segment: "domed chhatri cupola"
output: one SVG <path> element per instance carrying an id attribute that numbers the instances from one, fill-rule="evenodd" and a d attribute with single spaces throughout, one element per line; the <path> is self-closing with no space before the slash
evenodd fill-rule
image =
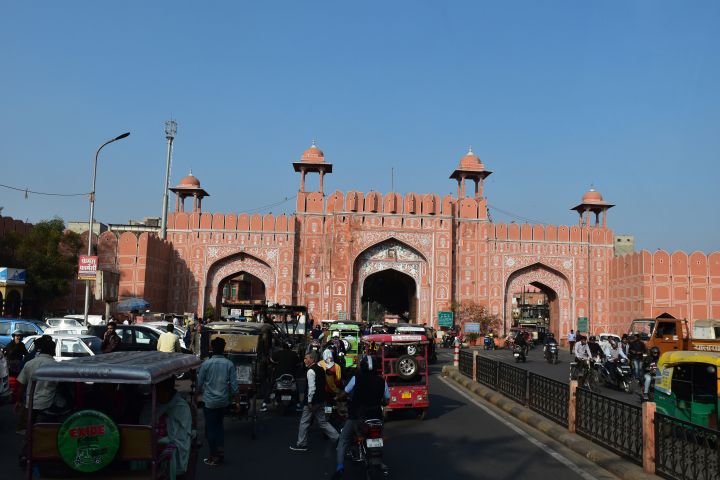
<path id="1" fill-rule="evenodd" d="M 169 189 L 176 194 L 176 212 L 184 212 L 184 203 L 186 197 L 193 197 L 193 212 L 201 212 L 201 207 L 202 199 L 209 195 L 205 190 L 201 188 L 201 184 L 198 178 L 193 175 L 191 170 L 188 175 L 182 178 L 176 187 Z"/>
<path id="2" fill-rule="evenodd" d="M 603 200 L 603 195 L 593 187 L 582 196 L 580 204 L 570 209 L 579 212 L 579 226 L 590 226 L 590 214 L 595 213 L 595 218 L 594 227 L 600 227 L 600 217 L 602 214 L 602 227 L 606 227 L 606 222 L 607 210 L 615 206 Z"/>
<path id="3" fill-rule="evenodd" d="M 458 184 L 458 198 L 465 198 L 465 184 L 466 180 L 471 180 L 475 182 L 475 198 L 480 200 L 483 196 L 483 188 L 482 181 L 493 172 L 486 170 L 484 165 L 478 156 L 473 151 L 470 146 L 467 154 L 461 158 L 458 168 L 453 172 L 449 178 L 457 180 Z"/>
<path id="4" fill-rule="evenodd" d="M 324 194 L 324 175 L 327 173 L 332 173 L 332 164 L 325 162 L 324 154 L 313 140 L 311 145 L 308 149 L 304 151 L 299 162 L 294 162 L 293 165 L 295 172 L 301 172 L 301 177 L 300 192 L 305 192 L 305 177 L 306 173 L 319 173 L 320 177 L 319 186 L 319 192 Z"/>

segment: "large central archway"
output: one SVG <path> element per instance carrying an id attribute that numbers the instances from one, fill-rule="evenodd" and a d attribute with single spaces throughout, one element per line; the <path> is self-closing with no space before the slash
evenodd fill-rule
<path id="1" fill-rule="evenodd" d="M 508 278 L 505 288 L 505 307 L 504 330 L 508 331 L 512 324 L 512 293 L 519 291 L 526 285 L 531 285 L 537 288 L 547 296 L 549 316 L 549 331 L 553 332 L 557 338 L 563 338 L 569 330 L 571 304 L 570 299 L 569 282 L 563 274 L 543 264 L 537 263 L 513 272 Z"/>
<path id="2" fill-rule="evenodd" d="M 362 290 L 361 302 L 362 312 L 361 318 L 366 321 L 377 323 L 381 322 L 386 315 L 395 316 L 404 321 L 417 319 L 417 288 L 414 279 L 408 275 L 393 269 L 387 269 L 370 275 L 365 279 Z"/>
<path id="3" fill-rule="evenodd" d="M 419 323 L 427 321 L 426 305 L 421 300 L 429 296 L 427 291 L 422 295 L 423 289 L 428 290 L 428 286 L 421 283 L 427 274 L 427 261 L 419 252 L 406 244 L 395 239 L 390 239 L 372 246 L 365 250 L 355 259 L 353 271 L 352 298 L 352 319 L 368 321 L 368 300 L 370 304 L 370 311 L 375 303 L 375 314 L 373 320 L 378 320 L 381 311 L 391 315 L 397 315 L 406 320 Z"/>

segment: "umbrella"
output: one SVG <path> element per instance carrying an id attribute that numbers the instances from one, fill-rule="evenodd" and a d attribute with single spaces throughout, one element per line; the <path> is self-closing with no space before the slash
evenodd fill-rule
<path id="1" fill-rule="evenodd" d="M 146 309 L 150 304 L 145 300 L 141 298 L 131 297 L 118 302 L 117 307 L 117 311 L 142 311 Z"/>

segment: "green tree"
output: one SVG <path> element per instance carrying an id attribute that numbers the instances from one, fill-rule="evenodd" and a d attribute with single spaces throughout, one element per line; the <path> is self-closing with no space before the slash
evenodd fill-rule
<path id="1" fill-rule="evenodd" d="M 462 326 L 464 332 L 466 323 L 480 323 L 480 333 L 484 335 L 492 330 L 497 331 L 500 326 L 501 322 L 498 316 L 490 313 L 490 311 L 486 305 L 481 304 L 468 300 L 458 303 L 454 301 L 452 308 L 455 313 L 456 323 Z"/>
<path id="2" fill-rule="evenodd" d="M 208 304 L 205 308 L 204 313 L 204 318 L 209 321 L 213 321 L 215 314 L 215 309 L 213 305 L 212 304 Z"/>
<path id="3" fill-rule="evenodd" d="M 16 265 L 27 270 L 27 281 L 24 298 L 33 303 L 37 311 L 45 313 L 45 309 L 57 299 L 64 296 L 69 292 L 71 280 L 76 273 L 77 267 L 78 253 L 83 245 L 79 235 L 73 232 L 65 231 L 64 221 L 58 217 L 51 220 L 42 221 L 34 225 L 30 232 L 20 238 L 15 249 Z"/>

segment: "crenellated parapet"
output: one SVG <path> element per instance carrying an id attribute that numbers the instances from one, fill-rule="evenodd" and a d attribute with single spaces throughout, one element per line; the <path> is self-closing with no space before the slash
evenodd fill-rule
<path id="1" fill-rule="evenodd" d="M 24 235 L 28 233 L 32 228 L 32 224 L 25 222 L 21 220 L 6 216 L 0 216 L 0 239 L 11 232 L 20 235 Z"/>

